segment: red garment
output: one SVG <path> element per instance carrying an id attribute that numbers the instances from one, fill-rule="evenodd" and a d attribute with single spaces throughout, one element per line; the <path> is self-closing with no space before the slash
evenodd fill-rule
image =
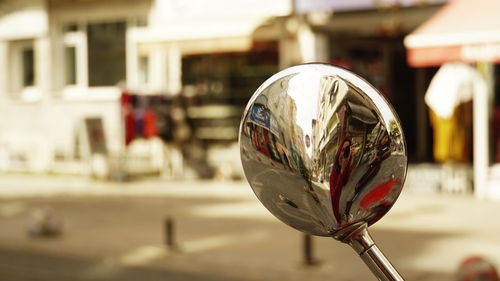
<path id="1" fill-rule="evenodd" d="M 261 132 L 264 137 L 263 143 L 261 143 L 261 147 L 260 147 L 262 152 L 268 156 L 270 156 L 270 153 L 268 149 L 269 138 L 268 137 L 267 131 L 266 131 L 262 129 L 261 128 Z"/>
<path id="2" fill-rule="evenodd" d="M 251 133 L 252 137 L 251 136 L 252 144 L 255 147 L 253 148 L 259 149 L 259 146 L 257 133 L 255 129 L 252 129 Z"/>
<path id="3" fill-rule="evenodd" d="M 155 113 L 149 110 L 146 110 L 144 114 L 144 136 L 147 138 L 153 137 L 158 135 L 158 130 L 156 124 L 156 118 Z"/>
<path id="4" fill-rule="evenodd" d="M 123 121 L 124 122 L 125 138 L 125 143 L 126 145 L 130 144 L 135 137 L 135 125 L 132 107 L 131 102 L 131 95 L 126 92 L 123 92 L 120 98 L 121 109 Z"/>
<path id="5" fill-rule="evenodd" d="M 125 144 L 127 145 L 131 143 L 135 137 L 135 120 L 132 112 L 127 112 L 124 117 L 125 125 Z"/>
<path id="6" fill-rule="evenodd" d="M 129 94 L 125 92 L 123 92 L 121 96 L 121 99 L 120 99 L 122 107 L 126 107 L 130 106 L 131 102 L 131 98 L 130 94 Z"/>

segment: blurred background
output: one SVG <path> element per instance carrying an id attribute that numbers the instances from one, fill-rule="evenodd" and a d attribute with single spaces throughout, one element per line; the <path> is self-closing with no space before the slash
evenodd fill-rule
<path id="1" fill-rule="evenodd" d="M 246 103 L 258 86 L 274 73 L 286 67 L 307 62 L 329 63 L 350 69 L 372 83 L 394 105 L 404 127 L 410 162 L 406 185 L 401 202 L 372 232 L 405 277 L 421 280 L 455 280 L 458 263 L 470 254 L 485 255 L 500 264 L 500 239 L 495 235 L 500 226 L 489 218 L 500 210 L 497 202 L 500 197 L 500 71 L 500 20 L 496 12 L 500 7 L 496 0 L 237 0 L 0 0 L 0 280 L 267 280 L 356 280 L 372 278 L 359 259 L 344 246 L 328 240 L 318 240 L 313 254 L 301 236 L 272 218 L 257 202 L 245 181 L 239 158 L 238 125 Z M 273 144 L 263 135 L 259 143 L 269 154 Z"/>

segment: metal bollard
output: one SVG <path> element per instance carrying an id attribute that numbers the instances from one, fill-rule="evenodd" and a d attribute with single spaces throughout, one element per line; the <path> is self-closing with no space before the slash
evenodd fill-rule
<path id="1" fill-rule="evenodd" d="M 309 266 L 317 265 L 320 263 L 314 258 L 313 254 L 313 251 L 312 236 L 308 234 L 303 234 L 303 264 Z"/>
<path id="2" fill-rule="evenodd" d="M 178 249 L 177 244 L 175 240 L 175 228 L 174 219 L 171 217 L 166 217 L 164 223 L 164 235 L 166 247 L 170 250 L 173 251 Z"/>

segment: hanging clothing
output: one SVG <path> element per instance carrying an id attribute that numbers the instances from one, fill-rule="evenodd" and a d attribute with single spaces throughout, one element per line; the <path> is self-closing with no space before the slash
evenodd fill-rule
<path id="1" fill-rule="evenodd" d="M 130 113 L 126 113 L 124 117 L 125 127 L 125 144 L 128 145 L 135 139 L 135 122 L 134 117 L 132 112 L 128 112 Z"/>
<path id="2" fill-rule="evenodd" d="M 148 138 L 154 137 L 158 135 L 158 131 L 156 123 L 156 117 L 155 113 L 151 110 L 146 110 L 144 114 L 144 135 L 147 139 Z"/>
<path id="3" fill-rule="evenodd" d="M 487 84 L 485 80 L 477 70 L 471 66 L 463 63 L 449 63 L 443 65 L 438 71 L 433 78 L 425 95 L 425 103 L 433 110 L 435 114 L 441 118 L 446 119 L 452 118 L 453 113 L 456 107 L 461 104 L 472 100 L 474 93 L 487 93 Z"/>
<path id="4" fill-rule="evenodd" d="M 144 110 L 142 109 L 136 109 L 134 111 L 135 132 L 135 136 L 139 138 L 144 137 Z"/>
<path id="5" fill-rule="evenodd" d="M 184 126 L 188 126 L 184 119 L 174 122 L 173 115 L 179 115 L 178 111 L 183 109 L 178 106 L 177 112 L 174 112 L 173 101 L 173 97 L 167 97 L 163 95 L 140 95 L 123 92 L 120 100 L 122 115 L 122 119 L 124 123 L 124 130 L 125 144 L 128 145 L 136 138 L 149 138 L 159 136 L 164 142 L 171 142 L 179 138 L 182 140 L 188 139 L 190 130 L 178 130 Z"/>
<path id="6" fill-rule="evenodd" d="M 462 104 L 455 109 L 453 115 L 449 118 L 443 118 L 437 115 L 434 111 L 430 110 L 430 121 L 434 130 L 433 149 L 434 159 L 438 162 L 446 162 L 450 160 L 457 162 L 466 163 L 472 161 L 472 102 Z"/>
<path id="7" fill-rule="evenodd" d="M 485 80 L 477 70 L 471 66 L 463 63 L 449 63 L 442 66 L 433 78 L 425 95 L 425 102 L 430 108 L 430 121 L 434 131 L 434 136 L 433 149 L 434 159 L 438 162 L 445 162 L 449 160 L 460 162 L 470 162 L 472 159 L 472 109 L 471 102 L 475 94 L 483 94 L 487 92 L 487 84 Z"/>

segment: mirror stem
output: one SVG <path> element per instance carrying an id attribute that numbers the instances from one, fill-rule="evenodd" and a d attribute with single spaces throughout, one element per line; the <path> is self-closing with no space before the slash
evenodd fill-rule
<path id="1" fill-rule="evenodd" d="M 385 256 L 379 248 L 375 244 L 368 231 L 365 225 L 363 227 L 355 232 L 343 241 L 348 244 L 355 250 L 377 278 L 382 281 L 405 281 L 402 277 Z"/>

